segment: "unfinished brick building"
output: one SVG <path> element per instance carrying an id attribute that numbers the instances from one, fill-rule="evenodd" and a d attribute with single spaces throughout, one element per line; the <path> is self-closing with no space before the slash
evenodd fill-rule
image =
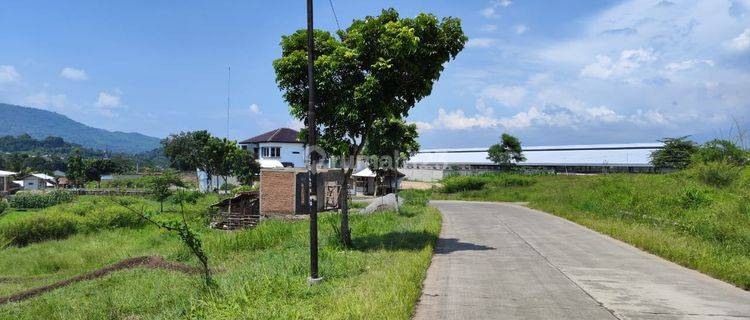
<path id="1" fill-rule="evenodd" d="M 306 192 L 306 187 L 308 183 L 307 171 L 302 168 L 281 168 L 277 169 L 262 169 L 260 175 L 260 215 L 301 214 L 306 214 L 306 204 L 309 198 Z M 329 210 L 337 207 L 340 188 L 335 192 L 330 191 L 341 185 L 342 173 L 340 169 L 319 169 L 318 174 L 318 181 L 317 192 L 319 196 L 318 210 Z"/>

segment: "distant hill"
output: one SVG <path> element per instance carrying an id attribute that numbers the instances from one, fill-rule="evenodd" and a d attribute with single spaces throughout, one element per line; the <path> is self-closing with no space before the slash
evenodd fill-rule
<path id="1" fill-rule="evenodd" d="M 80 123 L 60 114 L 54 112 L 38 109 L 0 103 L 0 136 L 16 136 L 27 134 L 36 139 L 44 139 L 49 136 L 60 137 L 66 141 L 81 145 L 88 148 L 130 154 L 145 152 L 160 147 L 160 139 L 137 133 L 130 133 L 94 128 Z"/>
<path id="2" fill-rule="evenodd" d="M 0 152 L 5 153 L 22 153 L 32 155 L 52 155 L 65 157 L 78 148 L 85 157 L 99 157 L 104 155 L 104 152 L 84 147 L 77 144 L 67 142 L 62 138 L 49 136 L 44 139 L 35 139 L 28 134 L 24 134 L 16 137 L 10 136 L 0 136 Z"/>

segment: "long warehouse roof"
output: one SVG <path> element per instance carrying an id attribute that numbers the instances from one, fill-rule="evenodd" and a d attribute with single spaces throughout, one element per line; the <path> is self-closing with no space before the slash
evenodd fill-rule
<path id="1" fill-rule="evenodd" d="M 540 146 L 523 147 L 523 152 L 527 160 L 520 164 L 529 166 L 560 165 L 578 165 L 593 166 L 606 165 L 649 166 L 651 152 L 663 148 L 663 143 L 633 143 L 631 144 L 608 144 L 586 145 Z M 487 157 L 488 148 L 454 148 L 452 149 L 430 149 L 422 150 L 411 158 L 407 163 L 412 164 L 434 163 L 455 164 L 493 164 Z"/>

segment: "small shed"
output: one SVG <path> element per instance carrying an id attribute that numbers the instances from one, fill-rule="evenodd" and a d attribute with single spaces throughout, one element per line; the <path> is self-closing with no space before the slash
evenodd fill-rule
<path id="1" fill-rule="evenodd" d="M 377 195 L 383 195 L 397 192 L 398 189 L 405 175 L 397 170 L 389 170 L 384 172 L 380 172 L 378 178 Z"/>
<path id="2" fill-rule="evenodd" d="M 366 167 L 358 172 L 352 174 L 352 180 L 350 185 L 354 189 L 350 191 L 355 195 L 374 195 L 376 187 L 376 180 L 377 176 L 370 168 Z"/>
<path id="3" fill-rule="evenodd" d="M 261 218 L 260 216 L 259 193 L 255 191 L 243 192 L 212 205 L 212 208 L 218 208 L 218 212 L 212 217 L 211 226 L 218 229 L 231 230 L 243 229 L 253 227 L 260 223 Z"/>

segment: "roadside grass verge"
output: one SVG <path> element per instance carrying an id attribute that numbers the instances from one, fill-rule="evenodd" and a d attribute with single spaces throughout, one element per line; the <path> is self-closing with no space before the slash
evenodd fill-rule
<path id="1" fill-rule="evenodd" d="M 524 185 L 506 185 L 507 175 L 498 175 L 499 183 L 494 183 L 491 175 L 476 178 L 487 182 L 479 189 L 451 193 L 433 191 L 424 192 L 435 199 L 444 199 L 519 202 L 528 202 L 530 207 L 555 214 L 628 243 L 682 265 L 734 284 L 745 289 L 750 289 L 750 169 L 746 168 L 736 180 L 724 187 L 718 187 L 702 182 L 692 170 L 669 174 L 621 174 L 586 176 L 524 176 L 532 183 Z"/>
<path id="2" fill-rule="evenodd" d="M 320 258 L 320 273 L 325 279 L 320 285 L 308 286 L 309 270 L 308 221 L 289 222 L 274 220 L 265 221 L 253 230 L 229 232 L 198 227 L 219 287 L 211 292 L 201 288 L 201 277 L 166 271 L 137 269 L 114 273 L 104 278 L 78 283 L 23 301 L 0 306 L 0 319 L 120 319 L 128 317 L 143 319 L 170 319 L 179 318 L 202 319 L 408 319 L 413 312 L 440 228 L 440 216 L 436 209 L 412 203 L 399 213 L 393 211 L 351 216 L 354 248 L 344 249 L 338 245 L 332 226 L 338 224 L 339 214 L 324 213 L 319 218 Z M 48 241 L 0 250 L 0 296 L 56 281 L 114 263 L 125 258 L 143 255 L 161 255 L 170 260 L 196 265 L 194 258 L 180 243 L 178 238 L 148 226 L 138 229 L 122 228 L 75 234 L 65 239 Z"/>

